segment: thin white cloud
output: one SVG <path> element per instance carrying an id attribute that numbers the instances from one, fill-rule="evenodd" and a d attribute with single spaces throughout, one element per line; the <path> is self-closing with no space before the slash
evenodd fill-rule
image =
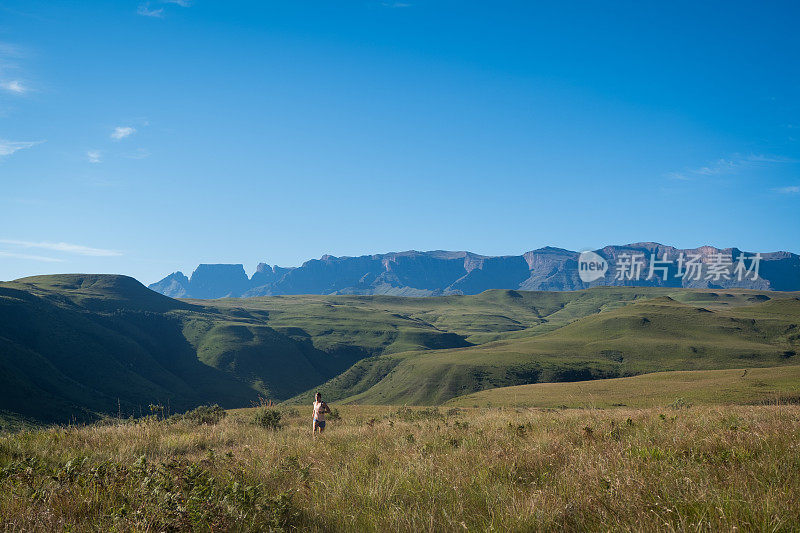
<path id="1" fill-rule="evenodd" d="M 152 2 L 144 2 L 138 5 L 137 14 L 153 18 L 163 18 L 165 15 L 165 8 L 161 7 L 151 7 Z M 192 4 L 190 0 L 159 0 L 152 3 L 159 4 L 171 4 L 183 7 L 188 7 Z"/>
<path id="2" fill-rule="evenodd" d="M 148 149 L 143 148 L 139 148 L 134 151 L 125 154 L 122 156 L 131 159 L 144 159 L 150 156 L 151 154 Z"/>
<path id="3" fill-rule="evenodd" d="M 12 80 L 0 83 L 0 88 L 12 93 L 21 95 L 29 91 L 28 87 L 25 86 L 21 81 L 17 80 Z"/>
<path id="4" fill-rule="evenodd" d="M 713 162 L 708 165 L 691 170 L 692 173 L 704 176 L 710 176 L 724 174 L 730 172 L 740 166 L 741 162 L 740 160 L 732 159 L 726 159 L 722 158 Z"/>
<path id="5" fill-rule="evenodd" d="M 18 58 L 24 56 L 24 52 L 21 46 L 6 42 L 0 42 L 0 56 L 5 57 L 9 57 Z"/>
<path id="6" fill-rule="evenodd" d="M 1 257 L 30 260 L 42 262 L 64 262 L 63 259 L 54 258 L 50 257 L 16 253 L 12 252 L 0 251 L 0 257 Z"/>
<path id="7" fill-rule="evenodd" d="M 25 248 L 29 248 L 44 249 L 86 256 L 103 257 L 122 256 L 122 252 L 112 250 L 96 248 L 75 244 L 60 242 L 56 243 L 52 242 L 41 242 L 27 241 L 8 239 L 0 239 L 0 243 Z"/>
<path id="8" fill-rule="evenodd" d="M 11 141 L 0 139 L 0 158 L 11 155 L 20 150 L 27 149 L 42 143 L 46 141 Z"/>
<path id="9" fill-rule="evenodd" d="M 795 163 L 799 160 L 792 158 L 772 155 L 758 154 L 751 154 L 745 158 L 745 161 L 755 163 Z"/>
<path id="10" fill-rule="evenodd" d="M 800 192 L 800 186 L 787 186 L 774 189 L 777 192 L 783 194 L 799 194 Z"/>
<path id="11" fill-rule="evenodd" d="M 149 3 L 147 3 L 138 5 L 137 13 L 138 15 L 156 18 L 163 18 L 164 14 L 164 8 L 151 9 Z"/>
<path id="12" fill-rule="evenodd" d="M 669 179 L 686 181 L 690 181 L 701 177 L 718 176 L 733 174 L 743 169 L 750 168 L 761 165 L 797 163 L 797 160 L 790 158 L 781 156 L 762 154 L 755 154 L 743 155 L 735 154 L 728 158 L 720 158 L 705 165 L 700 167 L 686 169 L 681 171 L 667 172 L 664 176 Z"/>
<path id="13" fill-rule="evenodd" d="M 88 161 L 95 164 L 101 162 L 101 152 L 98 150 L 89 150 L 86 154 Z"/>
<path id="14" fill-rule="evenodd" d="M 120 140 L 129 136 L 136 132 L 135 128 L 128 126 L 118 126 L 113 131 L 110 136 L 111 138 L 116 140 Z"/>
<path id="15" fill-rule="evenodd" d="M 665 174 L 665 177 L 671 179 L 683 181 L 688 181 L 692 179 L 687 176 L 687 175 L 681 172 L 669 172 Z"/>
<path id="16" fill-rule="evenodd" d="M 0 90 L 20 96 L 25 94 L 31 91 L 31 87 L 22 80 L 27 77 L 24 69 L 20 63 L 28 56 L 22 47 L 10 43 L 0 42 L 0 73 L 2 76 L 2 81 L 0 81 Z"/>

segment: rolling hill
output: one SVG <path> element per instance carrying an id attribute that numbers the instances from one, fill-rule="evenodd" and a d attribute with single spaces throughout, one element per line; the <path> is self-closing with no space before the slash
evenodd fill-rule
<path id="1" fill-rule="evenodd" d="M 650 372 L 677 370 L 701 370 L 798 364 L 797 353 L 800 342 L 800 300 L 795 296 L 764 300 L 765 295 L 746 291 L 704 293 L 677 289 L 672 296 L 660 295 L 665 289 L 651 289 L 651 298 L 639 297 L 622 306 L 603 310 L 603 305 L 619 304 L 618 289 L 594 289 L 575 294 L 571 304 L 587 314 L 555 329 L 533 328 L 499 340 L 464 349 L 448 349 L 431 352 L 408 352 L 363 360 L 321 387 L 327 397 L 353 403 L 398 403 L 421 404 L 441 403 L 457 396 L 495 387 L 538 382 L 578 381 L 629 376 Z M 579 306 L 582 297 L 594 302 L 594 306 Z"/>
<path id="2" fill-rule="evenodd" d="M 44 276 L 0 284 L 0 408 L 37 420 L 58 421 L 91 419 L 98 413 L 140 414 L 151 403 L 161 402 L 175 409 L 185 409 L 199 403 L 216 402 L 233 406 L 255 398 L 254 392 L 244 384 L 198 361 L 193 349 L 181 334 L 180 324 L 169 313 L 179 310 L 188 310 L 190 306 L 154 293 L 132 279 L 119 276 Z"/>
<path id="3" fill-rule="evenodd" d="M 691 405 L 736 404 L 783 404 L 800 402 L 800 365 L 776 367 L 737 369 L 658 372 L 623 378 L 563 383 L 543 383 L 495 388 L 457 397 L 447 402 L 446 406 L 476 407 L 499 406 L 550 408 L 603 408 L 626 407 L 640 408 L 657 407 L 687 407 Z"/>
<path id="4" fill-rule="evenodd" d="M 198 300 L 177 300 L 163 296 L 124 276 L 76 274 L 32 277 L 0 284 L 0 412 L 41 421 L 90 419 L 102 414 L 139 415 L 153 402 L 179 412 L 202 403 L 218 403 L 226 408 L 247 406 L 261 395 L 275 400 L 306 401 L 311 391 L 321 388 L 330 400 L 364 403 L 441 403 L 461 395 L 503 386 L 629 376 L 657 371 L 771 367 L 796 364 L 800 318 L 799 294 L 734 289 L 709 291 L 667 287 L 601 287 L 571 292 L 492 290 L 477 295 L 412 298 L 391 296 L 309 295 Z"/>

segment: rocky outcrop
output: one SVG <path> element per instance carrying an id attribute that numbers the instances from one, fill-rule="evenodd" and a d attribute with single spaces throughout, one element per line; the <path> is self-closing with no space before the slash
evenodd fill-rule
<path id="1" fill-rule="evenodd" d="M 178 271 L 149 286 L 149 288 L 164 295 L 174 298 L 178 298 L 189 297 L 189 292 L 190 280 L 182 272 Z"/>
<path id="2" fill-rule="evenodd" d="M 189 279 L 180 271 L 171 274 L 158 282 L 150 285 L 149 288 L 164 295 L 176 298 L 189 298 L 210 299 L 231 296 L 241 296 L 251 288 L 252 280 L 248 278 L 242 264 L 200 264 Z"/>
<path id="3" fill-rule="evenodd" d="M 201 298 L 303 294 L 373 294 L 415 296 L 430 296 L 454 294 L 476 294 L 489 289 L 552 290 L 574 290 L 603 285 L 668 286 L 699 288 L 746 288 L 766 290 L 800 290 L 800 256 L 787 252 L 761 253 L 757 277 L 752 272 L 744 277 L 734 275 L 738 258 L 744 255 L 746 267 L 751 267 L 754 254 L 734 248 L 721 249 L 709 246 L 692 249 L 682 249 L 651 242 L 606 247 L 594 251 L 608 263 L 608 270 L 602 278 L 587 282 L 582 280 L 579 271 L 579 252 L 550 247 L 530 251 L 518 256 L 486 256 L 464 251 L 411 251 L 355 257 L 337 257 L 329 255 L 307 261 L 298 267 L 288 268 L 259 264 L 253 276 L 248 279 L 242 265 L 200 265 L 189 278 L 177 271 L 149 287 L 170 297 Z M 727 265 L 727 274 L 717 275 L 721 264 Z M 659 261 L 652 272 L 649 265 L 652 259 Z M 687 261 L 694 262 L 687 275 Z M 624 267 L 632 262 L 634 266 L 628 272 Z"/>

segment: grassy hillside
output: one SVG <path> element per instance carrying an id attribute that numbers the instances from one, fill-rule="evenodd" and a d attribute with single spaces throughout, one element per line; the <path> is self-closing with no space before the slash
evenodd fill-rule
<path id="1" fill-rule="evenodd" d="M 797 352 L 800 345 L 800 301 L 794 295 L 773 295 L 774 300 L 764 300 L 760 294 L 736 293 L 730 298 L 720 295 L 711 302 L 702 294 L 702 308 L 690 292 L 680 294 L 688 303 L 683 303 L 668 296 L 640 298 L 620 307 L 612 306 L 608 311 L 594 305 L 595 312 L 547 332 L 496 341 L 465 349 L 450 349 L 431 352 L 409 352 L 365 360 L 320 388 L 330 397 L 357 403 L 398 403 L 421 404 L 440 403 L 457 396 L 495 387 L 538 382 L 571 381 L 627 376 L 655 371 L 716 369 L 771 366 L 797 364 Z M 611 291 L 602 290 L 600 295 L 609 295 Z"/>
<path id="2" fill-rule="evenodd" d="M 490 389 L 454 398 L 444 405 L 450 406 L 476 407 L 499 406 L 553 408 L 598 408 L 629 407 L 638 408 L 694 405 L 739 404 L 800 403 L 800 365 L 778 367 L 720 370 L 658 372 L 623 378 L 564 383 L 542 383 Z"/>
<path id="3" fill-rule="evenodd" d="M 284 410 L 280 430 L 266 429 L 256 424 L 253 410 L 238 411 L 214 425 L 152 419 L 79 427 L 57 427 L 0 436 L 0 529 L 10 531 L 437 531 L 795 531 L 800 529 L 800 455 L 800 406 L 736 406 L 638 410 L 434 409 L 337 405 L 342 420 L 330 421 L 326 433 L 315 439 L 310 436 L 307 414 Z"/>
<path id="4" fill-rule="evenodd" d="M 44 422 L 92 418 L 98 413 L 141 414 L 152 402 L 180 410 L 205 401 L 230 406 L 248 405 L 260 395 L 280 400 L 327 381 L 361 359 L 385 353 L 470 346 L 467 329 L 451 332 L 410 313 L 413 309 L 436 321 L 467 308 L 453 299 L 439 301 L 436 317 L 417 305 L 422 300 L 397 298 L 319 297 L 266 298 L 187 302 L 170 299 L 147 289 L 130 277 L 103 275 L 38 276 L 0 284 L 0 366 L 3 370 L 0 408 Z M 479 331 L 516 329 L 540 321 L 522 297 L 504 298 L 505 304 L 493 294 L 484 300 L 478 297 L 470 319 L 456 318 Z M 517 317 L 510 326 L 488 312 L 489 308 Z"/>
<path id="5" fill-rule="evenodd" d="M 408 298 L 377 296 L 300 296 L 184 301 L 169 299 L 124 276 L 64 275 L 31 277 L 0 285 L 0 409 L 36 420 L 67 420 L 105 414 L 146 412 L 150 403 L 161 403 L 176 411 L 202 403 L 218 403 L 230 407 L 250 405 L 259 395 L 280 401 L 321 386 L 330 398 L 369 403 L 438 403 L 483 389 L 520 384 L 627 376 L 651 371 L 775 366 L 794 363 L 800 322 L 796 294 L 751 291 L 699 291 L 663 288 L 602 288 L 564 293 L 494 290 L 477 295 L 434 298 Z"/>
<path id="6" fill-rule="evenodd" d="M 73 287 L 82 283 L 74 277 L 49 277 L 47 286 L 26 283 L 0 285 L 0 409 L 42 421 L 62 421 L 93 418 L 96 412 L 134 414 L 146 412 L 150 403 L 162 403 L 176 409 L 185 409 L 199 403 L 219 401 L 228 405 L 242 405 L 257 396 L 249 386 L 197 360 L 195 353 L 180 333 L 179 324 L 167 314 L 151 310 L 186 306 L 157 295 L 141 286 L 129 285 L 126 279 L 111 287 L 109 301 L 102 300 L 105 292 L 93 284 L 91 290 L 75 293 L 52 286 Z"/>

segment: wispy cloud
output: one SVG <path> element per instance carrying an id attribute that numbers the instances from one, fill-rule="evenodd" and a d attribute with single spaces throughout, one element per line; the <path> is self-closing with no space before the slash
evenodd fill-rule
<path id="1" fill-rule="evenodd" d="M 121 256 L 122 252 L 114 250 L 95 248 L 76 244 L 61 242 L 44 242 L 27 241 L 8 239 L 0 239 L 0 244 L 16 246 L 23 248 L 28 248 L 43 249 L 86 256 L 104 257 Z"/>
<path id="2" fill-rule="evenodd" d="M 703 176 L 711 176 L 730 173 L 741 165 L 742 161 L 737 159 L 727 159 L 721 158 L 707 165 L 689 171 L 695 174 Z"/>
<path id="3" fill-rule="evenodd" d="M 139 148 L 131 152 L 122 155 L 125 157 L 131 159 L 144 159 L 150 156 L 151 154 L 148 149 L 143 148 Z"/>
<path id="4" fill-rule="evenodd" d="M 746 158 L 746 161 L 753 163 L 797 163 L 798 160 L 794 158 L 772 155 L 758 154 L 752 154 Z"/>
<path id="5" fill-rule="evenodd" d="M 25 50 L 20 46 L 4 42 L 0 42 L 0 74 L 3 78 L 0 82 L 0 90 L 17 95 L 22 95 L 31 91 L 31 88 L 26 82 L 22 81 L 26 76 L 25 72 L 20 63 L 26 56 Z"/>
<path id="6" fill-rule="evenodd" d="M 111 138 L 116 140 L 120 140 L 129 136 L 136 132 L 135 128 L 128 126 L 118 126 L 113 131 L 110 136 Z"/>
<path id="7" fill-rule="evenodd" d="M 691 168 L 680 171 L 667 172 L 664 176 L 669 179 L 685 181 L 690 181 L 704 177 L 727 175 L 733 174 L 743 169 L 761 165 L 797 163 L 797 160 L 790 158 L 781 156 L 761 154 L 755 154 L 743 155 L 736 154 L 727 158 L 720 158 L 700 167 Z"/>
<path id="8" fill-rule="evenodd" d="M 165 14 L 165 7 L 152 7 L 152 3 L 159 4 L 171 4 L 183 7 L 188 7 L 192 4 L 190 0 L 161 0 L 154 2 L 145 2 L 138 5 L 137 14 L 144 16 L 155 18 L 164 18 Z"/>
<path id="9" fill-rule="evenodd" d="M 64 260 L 62 259 L 43 256 L 24 254 L 17 253 L 4 251 L 0 251 L 0 257 L 12 258 L 30 260 L 42 262 L 64 262 Z"/>
<path id="10" fill-rule="evenodd" d="M 15 58 L 22 57 L 24 54 L 22 47 L 11 43 L 5 42 L 0 42 L 0 57 L 11 57 Z"/>
<path id="11" fill-rule="evenodd" d="M 0 139 L 0 158 L 9 156 L 20 150 L 27 149 L 42 143 L 46 141 L 11 141 Z"/>
<path id="12" fill-rule="evenodd" d="M 0 83 L 0 88 L 12 93 L 21 95 L 29 91 L 29 88 L 24 85 L 21 81 L 17 80 L 12 80 Z"/>
<path id="13" fill-rule="evenodd" d="M 144 16 L 158 18 L 163 18 L 164 14 L 164 8 L 159 8 L 155 9 L 151 8 L 149 3 L 147 3 L 138 5 L 137 14 Z"/>
<path id="14" fill-rule="evenodd" d="M 669 179 L 683 181 L 689 181 L 692 179 L 683 172 L 667 172 L 664 176 Z"/>
<path id="15" fill-rule="evenodd" d="M 89 150 L 86 154 L 87 158 L 90 163 L 100 163 L 101 161 L 101 152 L 98 150 Z"/>
<path id="16" fill-rule="evenodd" d="M 800 186 L 787 186 L 783 187 L 775 188 L 774 191 L 779 193 L 782 194 L 800 194 Z"/>

